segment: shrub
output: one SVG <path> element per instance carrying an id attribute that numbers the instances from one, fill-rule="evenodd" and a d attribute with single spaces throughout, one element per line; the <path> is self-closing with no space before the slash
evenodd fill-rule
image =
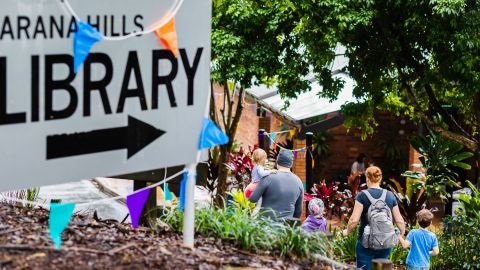
<path id="1" fill-rule="evenodd" d="M 395 265 L 405 265 L 406 263 L 406 259 L 409 251 L 408 250 L 403 248 L 400 244 L 398 244 L 393 248 L 389 258 Z"/>
<path id="2" fill-rule="evenodd" d="M 469 217 L 474 218 L 480 218 L 480 192 L 469 180 L 466 181 L 472 191 L 472 195 L 471 196 L 466 194 L 460 194 L 459 200 L 462 204 L 461 213 Z"/>
<path id="3" fill-rule="evenodd" d="M 358 236 L 358 229 L 356 229 L 349 234 L 348 236 L 344 237 L 341 230 L 337 231 L 336 228 L 333 232 L 334 241 L 333 246 L 335 258 L 343 262 L 350 262 L 355 261 L 356 257 L 356 244 Z"/>
<path id="4" fill-rule="evenodd" d="M 419 158 L 425 171 L 426 177 L 418 182 L 423 185 L 425 195 L 428 199 L 438 194 L 444 200 L 448 195 L 446 190 L 446 186 L 455 187 L 459 187 L 457 183 L 458 173 L 453 168 L 458 168 L 467 170 L 472 169 L 470 165 L 462 161 L 473 156 L 472 152 L 463 151 L 463 146 L 456 142 L 437 134 L 430 130 L 428 130 L 429 134 L 424 137 L 418 136 L 413 138 L 410 143 L 421 155 Z"/>
<path id="5" fill-rule="evenodd" d="M 480 225 L 480 191 L 473 186 L 470 182 L 467 182 L 472 190 L 472 195 L 461 195 L 459 200 L 462 205 L 462 210 L 456 218 L 448 217 L 444 219 L 446 225 L 443 234 L 439 237 L 440 255 L 432 260 L 433 269 L 480 269 L 480 256 L 478 252 L 480 249 Z"/>
<path id="6" fill-rule="evenodd" d="M 361 175 L 358 174 L 348 177 L 347 185 L 344 186 L 343 191 L 339 190 L 339 185 L 336 183 L 331 183 L 327 184 L 325 180 L 324 180 L 318 184 L 314 184 L 311 190 L 313 194 L 306 194 L 305 200 L 309 201 L 310 197 L 315 197 L 320 198 L 324 202 L 327 213 L 327 217 L 333 216 L 335 215 L 345 221 L 349 218 L 353 209 L 355 202 L 355 198 L 360 191 L 364 189 L 364 185 L 361 184 L 360 180 L 360 176 Z"/>
<path id="7" fill-rule="evenodd" d="M 234 188 L 243 190 L 246 185 L 250 182 L 251 174 L 254 166 L 253 162 L 250 157 L 251 153 L 246 153 L 242 147 L 238 152 L 234 153 L 229 153 L 229 161 L 226 165 L 233 177 L 231 180 L 233 180 L 230 184 L 230 188 Z"/>
<path id="8" fill-rule="evenodd" d="M 480 249 L 480 223 L 480 218 L 478 217 L 473 218 L 463 215 L 453 218 L 447 217 L 444 221 L 447 226 L 444 231 L 439 237 L 439 242 L 440 254 L 436 257 L 432 257 L 431 268 L 434 269 L 480 269 L 480 255 L 478 252 Z"/>
<path id="9" fill-rule="evenodd" d="M 407 177 L 407 186 L 404 190 L 399 182 L 393 179 L 389 179 L 388 189 L 393 193 L 397 201 L 399 208 L 401 214 L 407 224 L 407 227 L 415 226 L 416 222 L 416 213 L 425 207 L 427 197 L 425 195 L 425 190 L 423 186 L 416 185 L 418 178 Z"/>
<path id="10" fill-rule="evenodd" d="M 265 218 L 254 218 L 250 216 L 249 210 L 235 206 L 229 209 L 221 208 L 208 208 L 196 209 L 195 216 L 195 231 L 206 236 L 219 238 L 233 243 L 243 249 L 253 251 L 264 250 L 282 256 L 306 258 L 310 258 L 315 254 L 320 254 L 325 255 L 331 248 L 325 236 L 321 234 L 306 235 L 300 227 L 294 227 L 286 226 L 281 223 L 277 223 Z M 166 223 L 175 231 L 182 231 L 183 214 L 173 209 L 166 212 L 158 221 L 160 223 Z"/>

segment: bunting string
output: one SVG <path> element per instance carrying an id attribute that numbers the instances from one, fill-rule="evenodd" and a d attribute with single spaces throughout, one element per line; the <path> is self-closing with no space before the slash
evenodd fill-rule
<path id="1" fill-rule="evenodd" d="M 118 196 L 109 198 L 102 199 L 90 202 L 76 204 L 76 206 L 86 206 L 111 201 L 118 200 L 137 193 L 140 193 L 148 189 L 159 186 L 165 182 L 166 183 L 187 171 L 184 168 L 182 171 L 178 172 L 167 178 L 161 181 L 141 189 L 135 191 L 127 195 L 128 196 L 122 195 Z M 50 204 L 46 204 L 42 203 L 19 199 L 5 196 L 0 194 L 1 198 L 8 201 L 21 203 L 33 205 L 38 207 L 42 207 L 48 209 L 50 208 Z"/>
<path id="2" fill-rule="evenodd" d="M 281 146 L 275 143 L 275 138 L 272 139 L 272 136 L 269 135 L 272 133 L 264 133 L 264 135 L 265 135 L 269 138 L 270 142 L 270 145 L 274 144 L 281 149 L 288 150 L 294 152 L 302 152 L 306 150 L 307 148 L 306 146 L 301 148 L 293 149 L 288 149 Z M 284 133 L 283 131 L 282 133 Z"/>
<path id="3" fill-rule="evenodd" d="M 136 36 L 149 34 L 169 23 L 172 18 L 174 18 L 178 11 L 182 5 L 184 0 L 177 0 L 174 4 L 171 11 L 159 21 L 146 28 L 145 30 L 138 32 L 133 32 L 129 34 L 115 37 L 106 36 L 101 34 L 104 40 L 117 41 L 124 40 Z M 69 14 L 74 17 L 77 22 L 81 21 L 80 17 L 76 13 L 69 2 L 69 0 L 58 0 L 58 2 L 67 14 Z"/>
<path id="4" fill-rule="evenodd" d="M 266 131 L 264 134 L 272 135 L 270 134 L 277 134 L 290 133 L 291 130 L 286 130 L 284 131 L 279 131 L 267 133 Z"/>

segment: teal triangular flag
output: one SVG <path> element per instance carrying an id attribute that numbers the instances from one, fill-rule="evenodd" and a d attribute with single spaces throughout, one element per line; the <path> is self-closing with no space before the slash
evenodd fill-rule
<path id="1" fill-rule="evenodd" d="M 66 204 L 58 203 L 52 203 L 50 206 L 49 225 L 50 235 L 57 249 L 60 249 L 61 243 L 61 235 L 63 231 L 67 226 L 72 216 L 75 205 L 74 203 L 64 203 Z"/>
<path id="2" fill-rule="evenodd" d="M 79 68 L 83 63 L 87 57 L 93 45 L 98 41 L 102 40 L 103 36 L 93 27 L 89 24 L 83 21 L 79 21 L 77 24 L 77 31 L 75 34 L 73 42 L 74 60 L 74 73 L 76 74 Z"/>
<path id="3" fill-rule="evenodd" d="M 169 189 L 168 183 L 165 183 L 164 186 L 164 192 L 165 196 L 164 200 L 166 201 L 170 200 L 170 202 L 173 198 L 173 197 Z"/>
<path id="4" fill-rule="evenodd" d="M 200 150 L 211 147 L 225 144 L 229 142 L 229 138 L 228 137 L 224 132 L 209 119 L 204 119 L 202 130 L 200 136 L 199 145 L 198 149 Z"/>
<path id="5" fill-rule="evenodd" d="M 275 141 L 277 133 L 271 133 L 270 138 L 271 138 L 270 143 L 271 146 Z"/>

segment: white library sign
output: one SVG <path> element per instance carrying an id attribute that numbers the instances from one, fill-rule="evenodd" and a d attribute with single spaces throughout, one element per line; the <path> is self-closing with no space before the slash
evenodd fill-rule
<path id="1" fill-rule="evenodd" d="M 98 176 L 116 175 L 196 162 L 198 139 L 204 117 L 205 105 L 208 101 L 210 57 L 211 1 L 185 0 L 175 17 L 179 49 L 177 57 L 161 45 L 154 34 L 136 36 L 120 41 L 103 40 L 95 44 L 76 75 L 73 71 L 73 39 L 76 29 L 76 22 L 72 15 L 65 10 L 60 0 L 3 0 L 0 14 L 0 191 L 53 184 Z M 95 27 L 105 36 L 115 37 L 143 31 L 172 11 L 175 1 L 81 0 L 70 0 L 71 5 L 78 17 Z"/>

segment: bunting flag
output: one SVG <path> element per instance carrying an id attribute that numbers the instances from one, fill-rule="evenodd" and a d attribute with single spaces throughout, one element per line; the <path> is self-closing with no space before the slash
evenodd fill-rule
<path id="1" fill-rule="evenodd" d="M 179 212 L 183 211 L 185 204 L 186 188 L 186 184 L 188 176 L 188 174 L 189 173 L 185 172 L 183 174 L 183 179 L 181 180 L 180 187 L 180 194 L 178 210 Z"/>
<path id="2" fill-rule="evenodd" d="M 295 134 L 295 129 L 291 129 L 289 132 L 290 137 L 292 137 L 292 139 Z"/>
<path id="3" fill-rule="evenodd" d="M 135 230 L 138 226 L 138 223 L 143 209 L 150 192 L 150 189 L 147 189 L 128 195 L 126 199 L 127 206 L 129 210 L 130 215 L 132 224 L 132 226 Z"/>
<path id="4" fill-rule="evenodd" d="M 270 138 L 271 138 L 270 145 L 275 144 L 276 135 L 278 134 L 274 133 L 271 133 Z M 275 146 L 274 147 L 275 149 Z"/>
<path id="5" fill-rule="evenodd" d="M 164 47 L 172 52 L 177 59 L 178 53 L 178 47 L 177 34 L 175 26 L 175 19 L 173 16 L 170 21 L 166 24 L 155 31 L 155 34 L 163 46 Z"/>
<path id="6" fill-rule="evenodd" d="M 103 36 L 93 27 L 89 24 L 83 21 L 79 21 L 77 24 L 77 31 L 74 36 L 73 42 L 74 60 L 74 73 L 76 74 L 79 68 L 83 63 L 87 57 L 93 45 L 101 40 L 102 40 Z"/>
<path id="7" fill-rule="evenodd" d="M 169 189 L 168 183 L 165 182 L 164 185 L 164 195 L 165 193 L 164 201 L 169 201 L 170 199 L 170 202 L 173 198 L 172 194 Z"/>
<path id="8" fill-rule="evenodd" d="M 200 150 L 208 148 L 219 145 L 221 145 L 225 144 L 229 142 L 229 139 L 227 135 L 217 126 L 216 126 L 214 122 L 207 118 L 204 121 L 200 137 L 198 149 Z"/>
<path id="9" fill-rule="evenodd" d="M 295 158 L 297 158 L 297 151 L 293 151 L 294 157 Z"/>
<path id="10" fill-rule="evenodd" d="M 312 169 L 314 166 L 314 159 L 310 160 L 312 161 Z"/>
<path id="11" fill-rule="evenodd" d="M 60 250 L 61 244 L 61 234 L 68 224 L 72 216 L 75 205 L 74 203 L 53 203 L 50 205 L 49 226 L 50 236 L 52 239 L 56 248 Z"/>

